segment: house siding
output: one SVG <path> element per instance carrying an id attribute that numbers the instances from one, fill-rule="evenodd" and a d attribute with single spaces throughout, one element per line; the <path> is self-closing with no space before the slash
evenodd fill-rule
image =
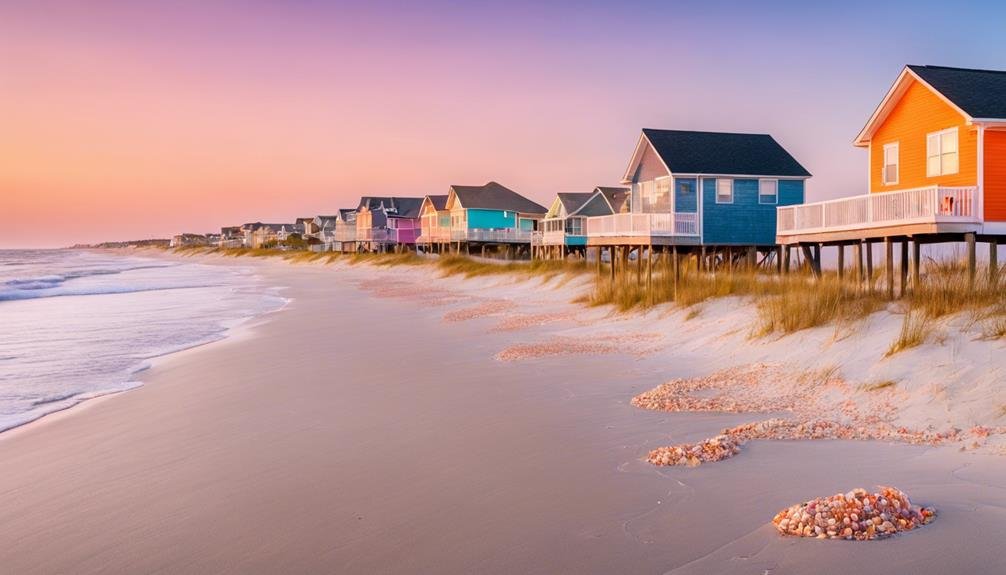
<path id="1" fill-rule="evenodd" d="M 984 139 L 985 150 L 984 155 L 984 216 L 986 221 L 1006 222 L 1006 132 L 985 130 Z"/>
<path id="2" fill-rule="evenodd" d="M 513 211 L 492 210 L 480 209 L 467 209 L 467 215 L 468 229 L 486 229 L 515 228 L 517 213 Z"/>
<path id="3" fill-rule="evenodd" d="M 804 203 L 804 180 L 778 180 L 778 204 L 759 204 L 759 179 L 734 179 L 734 201 L 730 204 L 717 204 L 715 200 L 716 186 L 716 178 L 703 178 L 702 183 L 703 204 L 702 225 L 703 243 L 707 245 L 771 245 L 776 243 L 776 210 L 777 206 L 800 204 Z"/>
<path id="4" fill-rule="evenodd" d="M 901 190 L 937 185 L 948 186 L 977 186 L 977 132 L 975 128 L 967 125 L 963 116 L 927 87 L 912 79 L 910 85 L 884 121 L 872 135 L 869 148 L 870 162 L 870 191 L 874 193 Z M 926 134 L 954 127 L 958 127 L 959 170 L 956 174 L 932 177 L 926 176 Z M 883 151 L 884 145 L 896 142 L 899 149 L 899 171 L 897 184 L 883 185 Z"/>

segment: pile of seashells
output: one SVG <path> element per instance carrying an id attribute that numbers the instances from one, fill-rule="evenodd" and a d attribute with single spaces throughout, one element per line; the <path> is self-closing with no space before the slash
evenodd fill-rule
<path id="1" fill-rule="evenodd" d="M 824 539 L 869 540 L 885 538 L 904 531 L 908 531 L 929 523 L 936 516 L 933 508 L 913 506 L 905 493 L 892 487 L 880 487 L 879 492 L 870 494 L 864 489 L 855 489 L 847 493 L 816 499 L 787 508 L 776 515 L 772 521 L 780 533 L 786 535 Z"/>

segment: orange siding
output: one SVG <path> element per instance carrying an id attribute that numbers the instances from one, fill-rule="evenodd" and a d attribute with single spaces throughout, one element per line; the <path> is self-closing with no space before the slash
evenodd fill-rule
<path id="1" fill-rule="evenodd" d="M 953 186 L 977 186 L 977 130 L 966 124 L 963 116 L 925 86 L 914 80 L 910 80 L 910 86 L 883 123 L 872 136 L 870 147 L 870 186 L 872 192 L 882 192 L 936 185 Z M 959 163 L 959 173 L 945 176 L 926 177 L 926 134 L 953 127 L 958 125 Z M 894 185 L 883 185 L 883 145 L 897 141 L 899 145 L 899 170 L 898 183 Z"/>
<path id="2" fill-rule="evenodd" d="M 1006 221 L 1006 131 L 985 131 L 984 177 L 985 181 L 984 192 L 984 204 L 985 220 L 990 221 Z"/>

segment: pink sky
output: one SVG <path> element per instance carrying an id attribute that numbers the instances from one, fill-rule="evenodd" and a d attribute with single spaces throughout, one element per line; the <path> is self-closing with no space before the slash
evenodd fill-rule
<path id="1" fill-rule="evenodd" d="M 904 63 L 1004 68 L 1002 40 L 979 34 L 982 22 L 969 21 L 968 29 L 947 28 L 954 39 L 936 46 L 922 29 L 926 17 L 881 55 L 861 40 L 869 34 L 855 6 L 796 11 L 786 3 L 734 9 L 719 3 L 522 4 L 473 5 L 369 3 L 366 7 L 300 0 L 296 2 L 13 2 L 0 6 L 0 247 L 53 247 L 77 243 L 167 236 L 184 231 L 203 232 L 248 221 L 286 221 L 354 206 L 360 194 L 416 196 L 446 192 L 450 183 L 480 184 L 492 178 L 544 204 L 558 191 L 584 190 L 618 181 L 642 127 L 770 132 L 816 176 L 809 183 L 810 200 L 865 192 L 865 155 L 850 142 Z"/>

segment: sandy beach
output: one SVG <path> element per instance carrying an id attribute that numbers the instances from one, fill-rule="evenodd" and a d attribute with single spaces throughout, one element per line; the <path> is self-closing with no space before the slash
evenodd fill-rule
<path id="1" fill-rule="evenodd" d="M 752 312 L 736 301 L 709 302 L 693 320 L 670 308 L 622 316 L 569 303 L 584 281 L 438 278 L 433 269 L 387 269 L 361 265 L 296 265 L 278 261 L 200 256 L 209 264 L 251 266 L 292 301 L 284 310 L 262 316 L 227 339 L 163 358 L 141 376 L 142 388 L 94 401 L 0 435 L 0 571 L 12 573 L 312 573 L 874 573 L 1006 572 L 1006 558 L 998 549 L 1006 519 L 1006 462 L 995 436 L 975 450 L 960 442 L 937 447 L 878 441 L 750 441 L 736 457 L 695 467 L 660 467 L 644 460 L 656 447 L 703 440 L 728 427 L 768 418 L 774 414 L 656 411 L 632 406 L 632 398 L 674 378 L 702 377 L 726 368 L 767 361 L 809 369 L 837 365 L 851 382 L 897 380 L 890 396 L 904 420 L 924 429 L 988 425 L 1002 408 L 994 384 L 1001 375 L 1001 342 L 979 342 L 948 324 L 944 340 L 880 362 L 899 320 L 874 319 L 854 329 L 827 327 L 782 338 L 750 340 L 746 326 Z M 781 537 L 769 523 L 775 513 L 799 501 L 875 485 L 893 485 L 939 512 L 932 525 L 887 540 L 868 542 L 824 541 Z"/>

